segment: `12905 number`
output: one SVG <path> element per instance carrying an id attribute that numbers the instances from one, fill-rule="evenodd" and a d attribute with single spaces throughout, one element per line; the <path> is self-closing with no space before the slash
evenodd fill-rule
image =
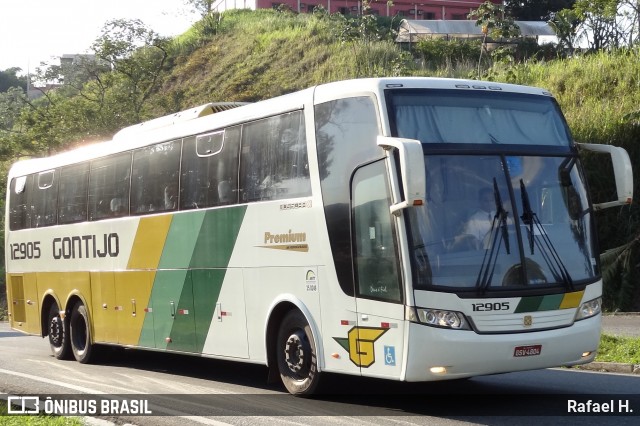
<path id="1" fill-rule="evenodd" d="M 41 257 L 40 241 L 33 241 L 35 242 L 19 243 L 14 243 L 10 245 L 10 252 L 12 260 L 32 259 L 37 259 Z"/>
<path id="2" fill-rule="evenodd" d="M 509 302 L 496 302 L 492 303 L 488 302 L 486 303 L 473 303 L 472 306 L 474 312 L 480 312 L 501 311 L 507 311 L 511 308 Z"/>

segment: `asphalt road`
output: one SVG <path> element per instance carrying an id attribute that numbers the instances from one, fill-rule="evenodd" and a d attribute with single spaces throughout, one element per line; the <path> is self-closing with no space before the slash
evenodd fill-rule
<path id="1" fill-rule="evenodd" d="M 585 426 L 616 425 L 637 425 L 640 413 L 640 376 L 589 372 L 572 369 L 552 369 L 479 377 L 463 381 L 410 384 L 332 375 L 325 375 L 325 393 L 313 399 L 295 398 L 285 393 L 282 386 L 267 384 L 265 367 L 187 356 L 131 350 L 110 352 L 97 366 L 53 359 L 46 340 L 11 331 L 6 323 L 0 323 L 0 394 L 19 395 L 39 395 L 80 399 L 120 401 L 146 400 L 153 415 L 147 416 L 108 415 L 99 417 L 119 424 L 128 423 L 143 426 L 205 424 L 219 426 L 242 426 L 251 424 L 338 425 L 366 424 L 403 426 L 420 425 L 537 425 L 541 423 L 561 423 Z M 593 413 L 569 412 L 571 401 L 584 407 L 593 407 L 594 402 L 612 403 L 617 409 L 627 407 L 634 412 L 603 413 L 602 417 Z"/>
<path id="2" fill-rule="evenodd" d="M 603 316 L 603 332 L 608 334 L 621 336 L 634 337 L 640 337 L 640 313 L 629 313 L 627 314 L 608 314 Z"/>

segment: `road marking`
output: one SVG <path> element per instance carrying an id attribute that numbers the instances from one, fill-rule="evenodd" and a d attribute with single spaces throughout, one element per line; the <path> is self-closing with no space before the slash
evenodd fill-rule
<path id="1" fill-rule="evenodd" d="M 232 424 L 218 421 L 216 420 L 198 416 L 179 416 L 185 419 L 193 421 L 199 423 L 214 426 L 233 426 Z"/>
<path id="2" fill-rule="evenodd" d="M 29 374 L 17 372 L 0 368 L 0 373 L 15 376 L 49 384 L 56 386 L 70 389 L 88 394 L 107 395 L 107 393 L 95 389 L 74 385 Z M 214 426 L 231 426 L 231 424 L 199 416 L 184 416 L 178 411 L 162 407 L 161 412 L 176 415 L 185 419 L 202 424 Z M 139 395 L 137 394 L 131 394 L 132 397 Z"/>
<path id="3" fill-rule="evenodd" d="M 81 386 L 74 385 L 62 382 L 28 374 L 2 369 L 0 367 L 0 373 L 11 375 L 45 383 L 74 390 L 85 393 L 94 394 L 105 394 L 107 393 L 93 389 Z"/>

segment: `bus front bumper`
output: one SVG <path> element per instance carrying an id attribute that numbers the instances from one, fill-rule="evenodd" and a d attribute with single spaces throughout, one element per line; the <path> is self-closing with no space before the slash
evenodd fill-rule
<path id="1" fill-rule="evenodd" d="M 594 317 L 576 322 L 572 326 L 558 329 L 534 332 L 503 334 L 478 334 L 473 331 L 454 330 L 430 327 L 414 323 L 409 324 L 409 342 L 416 342 L 409 345 L 404 380 L 412 382 L 419 381 L 447 380 L 491 374 L 584 364 L 593 361 L 598 347 L 601 327 L 601 314 Z"/>

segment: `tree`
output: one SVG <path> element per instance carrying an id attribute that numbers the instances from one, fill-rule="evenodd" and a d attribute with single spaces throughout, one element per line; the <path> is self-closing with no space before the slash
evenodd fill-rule
<path id="1" fill-rule="evenodd" d="M 516 20 L 529 21 L 548 21 L 553 18 L 554 14 L 560 10 L 573 8 L 572 7 L 576 0 L 508 0 L 504 2 L 505 4 L 505 11 Z"/>
<path id="2" fill-rule="evenodd" d="M 26 77 L 18 77 L 17 73 L 21 71 L 21 68 L 16 67 L 12 67 L 0 72 L 0 92 L 6 92 L 9 88 L 14 87 L 19 87 L 26 91 L 27 88 L 27 82 Z"/>
<path id="3" fill-rule="evenodd" d="M 146 27 L 139 19 L 129 20 L 118 19 L 107 22 L 103 28 L 102 33 L 92 45 L 92 49 L 98 59 L 109 65 L 113 73 L 103 74 L 106 78 L 98 83 L 105 94 L 111 88 L 118 86 L 117 92 L 122 95 L 118 101 L 127 106 L 133 122 L 139 122 L 141 110 L 153 92 L 157 89 L 168 55 L 169 40 Z"/>
<path id="4" fill-rule="evenodd" d="M 619 0 L 577 0 L 573 9 L 582 23 L 581 26 L 581 34 L 588 43 L 591 50 L 598 50 L 614 47 L 618 47 L 621 43 L 619 29 L 617 23 Z"/>
<path id="5" fill-rule="evenodd" d="M 202 17 L 209 15 L 212 11 L 212 6 L 215 0 L 185 0 L 185 5 L 193 7 Z"/>
<path id="6" fill-rule="evenodd" d="M 549 23 L 554 30 L 558 38 L 558 43 L 560 47 L 565 48 L 572 52 L 580 37 L 578 31 L 582 23 L 575 11 L 571 9 L 564 9 L 554 14 Z"/>
<path id="7" fill-rule="evenodd" d="M 620 0 L 620 8 L 624 11 L 623 13 L 628 23 L 628 36 L 627 45 L 631 46 L 635 43 L 637 43 L 637 38 L 640 32 L 640 1 L 636 0 Z"/>
<path id="8" fill-rule="evenodd" d="M 490 36 L 494 39 L 499 39 L 501 38 L 508 39 L 516 37 L 521 34 L 520 29 L 511 17 L 505 15 L 505 11 L 503 6 L 495 4 L 489 1 L 486 1 L 476 9 L 470 12 L 467 18 L 476 20 L 476 26 L 482 27 L 483 39 L 481 53 L 478 62 L 478 78 L 480 75 L 480 68 L 482 57 L 482 52 L 486 50 L 487 37 Z"/>

